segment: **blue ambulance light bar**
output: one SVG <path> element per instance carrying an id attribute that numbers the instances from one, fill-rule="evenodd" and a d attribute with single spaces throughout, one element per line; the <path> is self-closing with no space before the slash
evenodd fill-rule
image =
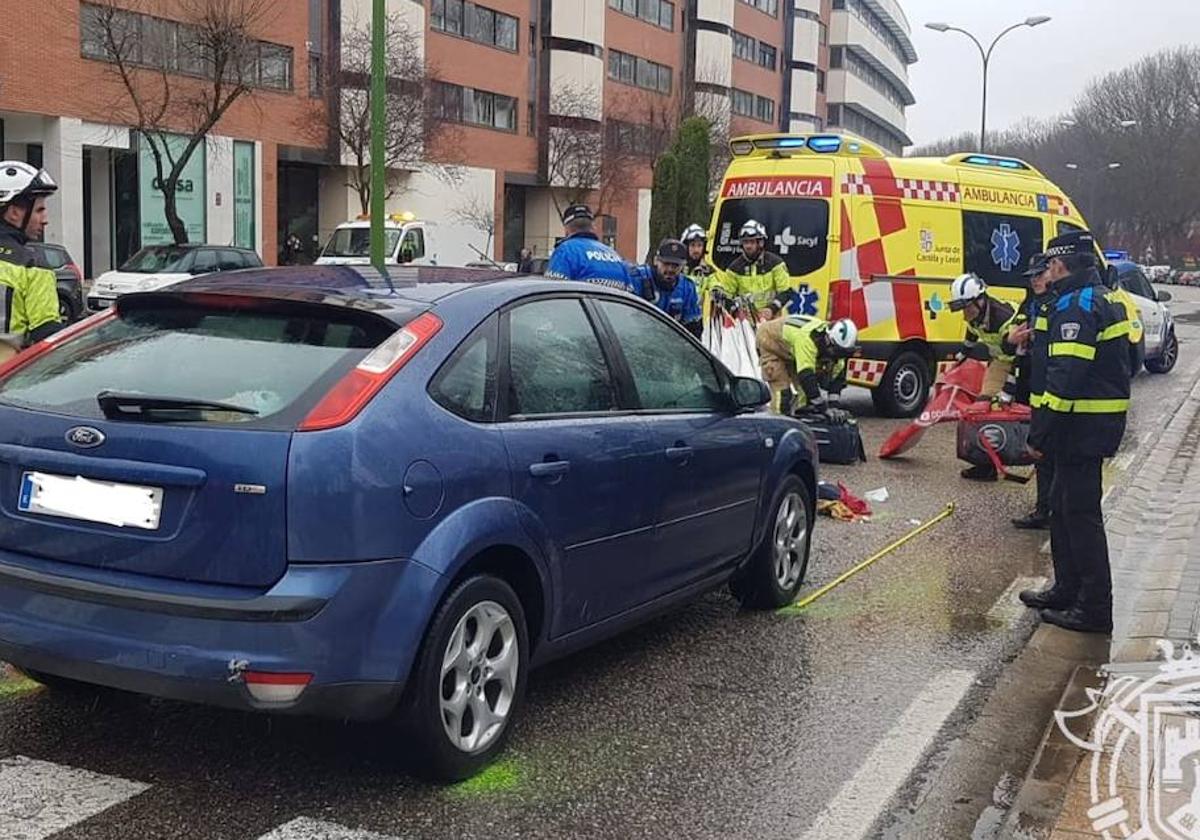
<path id="1" fill-rule="evenodd" d="M 808 139 L 807 145 L 812 151 L 820 153 L 836 153 L 842 148 L 842 138 L 835 135 L 833 136 L 815 136 Z"/>
<path id="2" fill-rule="evenodd" d="M 1027 170 L 1031 168 L 1028 165 L 1019 160 L 1008 158 L 998 157 L 987 155 L 969 155 L 963 159 L 963 163 L 970 165 L 992 167 L 1013 170 Z"/>
<path id="3" fill-rule="evenodd" d="M 817 135 L 808 137 L 792 135 L 746 137 L 734 140 L 729 144 L 735 156 L 748 156 L 756 150 L 772 152 L 795 151 L 807 150 L 823 154 L 837 153 L 845 149 L 852 153 L 858 154 L 862 149 L 859 143 L 845 140 L 838 135 Z"/>

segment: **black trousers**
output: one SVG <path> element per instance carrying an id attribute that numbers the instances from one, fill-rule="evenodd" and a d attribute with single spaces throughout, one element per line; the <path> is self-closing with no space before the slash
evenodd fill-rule
<path id="1" fill-rule="evenodd" d="M 1052 489 L 1055 471 L 1053 460 L 1045 459 L 1036 465 L 1036 495 L 1035 512 L 1042 516 L 1049 516 L 1051 508 Z"/>
<path id="2" fill-rule="evenodd" d="M 1111 572 L 1101 507 L 1102 491 L 1102 459 L 1058 460 L 1053 465 L 1054 476 L 1051 491 L 1051 546 L 1056 588 L 1074 599 L 1074 604 L 1091 618 L 1104 621 L 1111 620 L 1112 609 Z"/>

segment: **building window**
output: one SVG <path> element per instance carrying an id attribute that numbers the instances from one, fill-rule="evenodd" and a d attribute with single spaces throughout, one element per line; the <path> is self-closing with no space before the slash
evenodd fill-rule
<path id="1" fill-rule="evenodd" d="M 318 98 L 322 95 L 324 84 L 322 55 L 310 52 L 308 58 L 308 76 L 309 96 L 313 98 Z"/>
<path id="2" fill-rule="evenodd" d="M 830 105 L 829 110 L 828 123 L 829 127 L 842 127 L 872 142 L 876 143 L 888 151 L 897 151 L 903 147 L 904 140 L 887 127 L 854 111 L 839 105 Z"/>
<path id="3" fill-rule="evenodd" d="M 610 49 L 608 57 L 608 77 L 616 81 L 664 94 L 670 94 L 672 90 L 673 69 L 633 55 Z"/>
<path id="4" fill-rule="evenodd" d="M 774 17 L 778 17 L 779 7 L 779 0 L 740 0 L 740 2 L 753 7 L 765 13 Z"/>
<path id="5" fill-rule="evenodd" d="M 527 134 L 530 136 L 536 136 L 536 105 L 534 102 L 530 101 L 527 108 Z"/>
<path id="6" fill-rule="evenodd" d="M 431 26 L 434 30 L 463 37 L 476 42 L 514 52 L 518 51 L 518 28 L 519 22 L 517 18 L 465 0 L 431 0 L 430 11 Z"/>
<path id="7" fill-rule="evenodd" d="M 848 11 L 856 17 L 882 41 L 888 48 L 902 63 L 907 64 L 905 57 L 905 52 L 899 40 L 881 17 L 863 0 L 833 0 L 833 9 Z"/>
<path id="8" fill-rule="evenodd" d="M 636 17 L 644 21 L 669 31 L 674 30 L 675 3 L 670 0 L 609 0 L 609 8 L 632 17 Z"/>
<path id="9" fill-rule="evenodd" d="M 758 46 L 757 63 L 761 66 L 775 72 L 777 64 L 777 52 L 776 48 L 767 44 L 760 42 Z"/>
<path id="10" fill-rule="evenodd" d="M 823 46 L 828 44 L 828 26 L 823 22 L 819 22 L 819 44 Z"/>
<path id="11" fill-rule="evenodd" d="M 755 118 L 761 121 L 769 123 L 773 123 L 775 118 L 775 104 L 773 100 L 759 96 L 755 98 Z"/>
<path id="12" fill-rule="evenodd" d="M 733 53 L 734 57 L 747 61 L 755 61 L 756 40 L 751 37 L 735 31 L 732 33 L 733 47 Z"/>
<path id="13" fill-rule="evenodd" d="M 82 57 L 103 61 L 115 61 L 117 56 L 111 54 L 106 33 L 111 30 L 113 41 L 122 47 L 124 61 L 130 64 L 173 73 L 212 78 L 214 71 L 211 65 L 212 51 L 204 46 L 198 29 L 190 24 L 133 12 L 83 3 L 80 8 L 80 47 Z M 264 41 L 246 41 L 244 60 L 239 63 L 243 82 L 251 87 L 290 91 L 293 87 L 293 51 L 291 47 Z"/>
<path id="14" fill-rule="evenodd" d="M 435 115 L 440 119 L 509 132 L 517 132 L 517 98 L 441 82 L 435 84 L 433 106 Z"/>
<path id="15" fill-rule="evenodd" d="M 835 47 L 831 49 L 830 56 L 830 69 L 840 69 L 843 67 L 844 59 L 843 60 L 844 50 L 842 47 Z"/>
<path id="16" fill-rule="evenodd" d="M 865 82 L 872 88 L 882 95 L 897 108 L 902 109 L 906 106 L 905 96 L 901 90 L 892 82 L 890 78 L 876 69 L 852 51 L 844 50 L 840 58 L 841 62 L 838 66 L 843 66 L 850 73 Z"/>
<path id="17" fill-rule="evenodd" d="M 825 71 L 819 69 L 816 71 L 817 83 L 817 93 L 823 93 L 826 91 L 826 75 Z"/>
<path id="18" fill-rule="evenodd" d="M 641 123 L 633 123 L 612 119 L 604 122 L 605 141 L 610 147 L 625 150 L 637 156 L 647 159 L 656 159 L 670 143 L 671 135 L 664 129 Z"/>
<path id="19" fill-rule="evenodd" d="M 731 102 L 732 112 L 737 115 L 749 117 L 754 117 L 754 95 L 748 92 L 735 88 L 731 90 Z"/>

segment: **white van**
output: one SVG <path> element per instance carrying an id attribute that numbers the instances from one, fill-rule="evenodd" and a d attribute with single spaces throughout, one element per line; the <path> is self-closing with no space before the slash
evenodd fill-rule
<path id="1" fill-rule="evenodd" d="M 386 263 L 396 265 L 437 265 L 436 237 L 430 223 L 416 220 L 410 213 L 389 215 L 384 222 Z M 317 265 L 364 265 L 370 263 L 370 221 L 368 216 L 361 216 L 355 220 L 341 224 L 335 230 L 316 261 Z"/>

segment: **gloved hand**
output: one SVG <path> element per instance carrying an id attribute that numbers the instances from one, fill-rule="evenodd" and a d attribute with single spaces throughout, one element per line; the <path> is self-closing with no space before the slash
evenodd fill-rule
<path id="1" fill-rule="evenodd" d="M 826 410 L 825 415 L 831 425 L 843 425 L 849 422 L 851 416 L 849 411 L 835 407 L 831 407 Z"/>
<path id="2" fill-rule="evenodd" d="M 1013 401 L 1013 397 L 1007 393 L 1002 393 L 993 397 L 990 402 L 990 410 L 995 411 L 1005 410 L 1010 407 Z"/>
<path id="3" fill-rule="evenodd" d="M 728 309 L 731 303 L 731 299 L 727 292 L 721 286 L 713 286 L 709 293 L 712 303 L 717 306 Z"/>

